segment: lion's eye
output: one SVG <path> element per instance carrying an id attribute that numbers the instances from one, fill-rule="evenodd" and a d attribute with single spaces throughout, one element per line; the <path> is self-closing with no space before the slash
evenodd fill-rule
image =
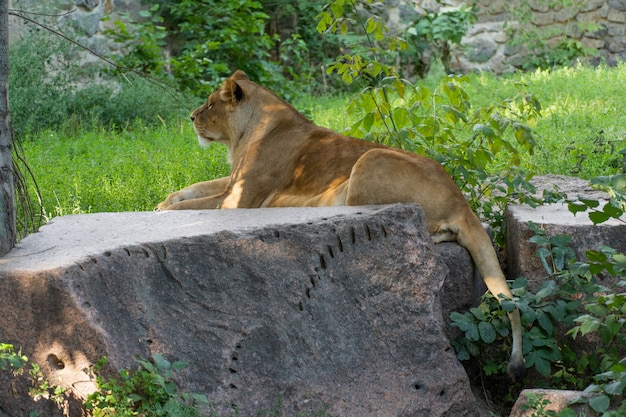
<path id="1" fill-rule="evenodd" d="M 213 103 L 208 103 L 208 105 L 207 109 L 209 110 L 213 107 Z"/>

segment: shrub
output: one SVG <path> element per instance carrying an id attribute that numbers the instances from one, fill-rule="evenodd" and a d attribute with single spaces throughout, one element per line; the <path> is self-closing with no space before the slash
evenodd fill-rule
<path id="1" fill-rule="evenodd" d="M 118 378 L 106 378 L 102 376 L 103 367 L 107 364 L 106 357 L 97 362 L 93 370 L 96 375 L 97 391 L 89 395 L 85 403 L 86 409 L 91 412 L 94 417 L 104 417 L 116 415 L 125 416 L 166 417 L 198 417 L 202 415 L 197 406 L 201 404 L 209 404 L 205 395 L 181 393 L 173 379 L 174 373 L 187 367 L 187 363 L 179 361 L 172 363 L 159 354 L 154 354 L 151 361 L 141 359 L 137 359 L 138 366 L 136 370 L 120 370 Z"/>
<path id="2" fill-rule="evenodd" d="M 482 303 L 468 312 L 451 314 L 452 325 L 458 327 L 464 334 L 453 342 L 459 360 L 467 360 L 475 356 L 480 363 L 482 375 L 489 376 L 504 372 L 507 358 L 506 337 L 508 333 L 508 323 L 504 312 L 515 307 L 519 308 L 525 328 L 523 350 L 527 367 L 536 371 L 529 374 L 534 386 L 549 386 L 557 388 L 583 389 L 596 395 L 589 399 L 590 406 L 605 417 L 621 415 L 626 408 L 626 314 L 626 294 L 618 292 L 626 283 L 626 256 L 606 246 L 598 250 L 587 250 L 585 261 L 577 261 L 571 246 L 571 237 L 565 235 L 549 236 L 540 227 L 530 224 L 535 234 L 530 241 L 538 246 L 537 253 L 549 277 L 535 294 L 525 289 L 525 279 L 517 279 L 513 285 L 514 301 L 502 301 L 502 309 L 493 297 L 485 296 Z M 603 207 L 598 201 L 587 199 L 566 200 L 573 213 L 587 209 L 591 210 L 590 217 L 596 224 L 622 216 L 626 208 L 626 174 L 595 178 L 592 182 L 596 187 L 606 190 L 612 197 Z M 573 338 L 594 333 L 599 344 L 588 352 L 573 352 L 569 335 Z M 618 283 L 610 288 L 602 285 L 602 277 L 611 277 Z M 611 403 L 617 404 L 618 410 L 608 411 Z"/>
<path id="3" fill-rule="evenodd" d="M 141 118 L 144 123 L 161 124 L 162 120 L 187 113 L 195 104 L 190 104 L 191 100 L 162 85 L 155 85 L 154 81 L 131 74 L 119 78 L 112 73 L 93 68 L 81 69 L 71 64 L 74 51 L 60 39 L 31 30 L 10 46 L 10 61 L 11 69 L 9 82 L 12 123 L 18 137 L 23 137 L 46 129 L 98 125 L 124 127 Z"/>
<path id="4" fill-rule="evenodd" d="M 106 31 L 111 38 L 124 45 L 125 53 L 117 58 L 118 63 L 123 66 L 161 76 L 173 78 L 182 90 L 203 97 L 215 89 L 237 69 L 244 70 L 251 78 L 287 97 L 295 88 L 308 87 L 318 74 L 318 66 L 336 46 L 335 40 L 330 38 L 321 39 L 307 23 L 312 20 L 322 0 L 278 4 L 269 1 L 251 0 L 228 2 L 215 0 L 195 1 L 160 0 L 141 12 L 139 20 L 124 14 L 115 24 L 117 28 Z M 296 26 L 288 28 L 289 34 L 282 33 L 272 26 L 286 18 L 293 18 Z"/>

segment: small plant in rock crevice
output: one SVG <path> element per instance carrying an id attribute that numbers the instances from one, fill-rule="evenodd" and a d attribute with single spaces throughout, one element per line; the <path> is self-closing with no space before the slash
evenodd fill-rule
<path id="1" fill-rule="evenodd" d="M 172 363 L 159 354 L 154 354 L 151 361 L 141 359 L 137 359 L 138 368 L 134 370 L 120 370 L 117 378 L 105 378 L 102 374 L 103 369 L 107 362 L 106 357 L 97 362 L 93 369 L 96 376 L 97 391 L 89 395 L 85 403 L 86 409 L 91 412 L 94 417 L 105 417 L 117 415 L 126 416 L 160 417 L 199 417 L 203 415 L 196 406 L 209 403 L 204 395 L 179 392 L 177 385 L 173 379 L 174 373 L 188 367 L 187 363 L 180 361 Z"/>

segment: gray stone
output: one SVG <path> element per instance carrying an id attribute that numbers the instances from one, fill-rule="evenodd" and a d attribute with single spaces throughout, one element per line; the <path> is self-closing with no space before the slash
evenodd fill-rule
<path id="1" fill-rule="evenodd" d="M 622 11 L 626 11 L 626 0 L 610 0 L 609 5 L 612 9 L 614 9 Z"/>
<path id="2" fill-rule="evenodd" d="M 578 12 L 577 8 L 571 6 L 567 6 L 558 11 L 554 13 L 554 18 L 556 22 L 568 22 L 574 18 L 577 14 Z"/>
<path id="3" fill-rule="evenodd" d="M 609 52 L 616 53 L 620 53 L 626 51 L 626 39 L 620 38 L 615 38 L 608 41 L 607 42 L 608 44 L 608 48 Z M 626 20 L 626 15 L 625 17 L 625 22 Z"/>
<path id="4" fill-rule="evenodd" d="M 609 32 L 609 30 L 607 26 L 603 24 L 601 24 L 599 29 L 591 32 L 589 31 L 585 33 L 585 36 L 589 38 L 593 38 L 602 40 L 603 43 L 605 41 L 604 40 Z"/>
<path id="5" fill-rule="evenodd" d="M 618 23 L 622 23 L 626 22 L 626 12 L 622 11 L 612 10 L 608 12 L 607 19 L 610 22 Z"/>
<path id="6" fill-rule="evenodd" d="M 608 35 L 610 36 L 621 37 L 625 35 L 626 33 L 626 29 L 624 25 L 618 24 L 609 24 L 607 25 L 608 31 Z"/>
<path id="7" fill-rule="evenodd" d="M 91 13 L 75 12 L 61 16 L 58 21 L 60 26 L 69 26 L 75 30 L 76 30 L 77 34 L 82 36 L 91 37 L 100 31 L 100 20 L 103 16 L 98 11 Z"/>
<path id="8" fill-rule="evenodd" d="M 541 285 L 547 274 L 536 254 L 537 246 L 527 241 L 534 235 L 527 223 L 531 221 L 545 230 L 548 237 L 564 234 L 570 235 L 573 240 L 572 246 L 579 260 L 584 260 L 584 253 L 590 249 L 598 249 L 602 246 L 609 246 L 626 253 L 626 224 L 614 219 L 607 222 L 594 226 L 586 213 L 579 213 L 575 216 L 569 211 L 566 205 L 558 203 L 534 208 L 522 205 L 508 207 L 506 215 L 507 229 L 507 254 L 508 278 L 527 277 L 530 291 L 536 291 Z"/>
<path id="9" fill-rule="evenodd" d="M 609 195 L 605 192 L 594 189 L 591 185 L 589 181 L 580 178 L 568 176 L 552 174 L 533 177 L 531 183 L 535 186 L 538 196 L 541 196 L 545 190 L 550 191 L 558 191 L 565 194 L 567 198 L 573 199 L 581 196 L 592 199 L 608 199 Z"/>
<path id="10" fill-rule="evenodd" d="M 595 10 L 601 7 L 605 4 L 606 0 L 586 0 L 585 2 L 581 2 L 580 6 L 580 10 L 581 12 L 585 12 Z"/>
<path id="11" fill-rule="evenodd" d="M 473 40 L 465 45 L 469 48 L 468 58 L 471 62 L 482 63 L 487 62 L 496 53 L 498 46 L 488 37 L 481 37 Z"/>
<path id="12" fill-rule="evenodd" d="M 83 9 L 90 12 L 97 8 L 100 4 L 100 0 L 76 0 L 76 5 L 79 9 Z"/>
<path id="13" fill-rule="evenodd" d="M 574 410 L 576 416 L 582 416 L 593 417 L 598 415 L 592 408 L 585 404 L 572 404 L 590 395 L 580 391 L 541 389 L 527 389 L 522 391 L 511 411 L 509 417 L 531 417 L 537 415 L 538 409 L 528 408 L 531 405 L 529 399 L 542 400 L 549 401 L 543 411 L 547 412 L 551 411 L 557 413 L 569 407 Z"/>
<path id="14" fill-rule="evenodd" d="M 218 415 L 226 415 L 235 404 L 241 415 L 252 415 L 261 408 L 270 409 L 279 398 L 285 415 L 323 410 L 335 415 L 382 416 L 482 416 L 470 390 L 468 380 L 444 334 L 439 292 L 448 271 L 441 257 L 457 263 L 443 245 L 435 247 L 427 234 L 422 211 L 415 205 L 390 206 L 95 214 L 55 218 L 38 233 L 25 238 L 0 264 L 0 340 L 17 344 L 54 382 L 74 388 L 71 392 L 84 395 L 94 387 L 83 370 L 105 354 L 114 368 L 132 368 L 134 355 L 164 354 L 168 359 L 190 361 L 191 367 L 176 377 L 182 390 L 208 394 Z M 21 398 L 0 389 L 0 408 L 18 417 Z M 456 244 L 445 244 L 462 257 L 468 255 Z"/>

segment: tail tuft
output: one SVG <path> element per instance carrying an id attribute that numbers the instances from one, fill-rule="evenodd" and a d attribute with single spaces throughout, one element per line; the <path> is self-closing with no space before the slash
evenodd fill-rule
<path id="1" fill-rule="evenodd" d="M 526 368 L 523 357 L 520 353 L 520 355 L 512 355 L 509 362 L 507 369 L 507 374 L 511 377 L 514 382 L 520 379 L 524 376 Z"/>

